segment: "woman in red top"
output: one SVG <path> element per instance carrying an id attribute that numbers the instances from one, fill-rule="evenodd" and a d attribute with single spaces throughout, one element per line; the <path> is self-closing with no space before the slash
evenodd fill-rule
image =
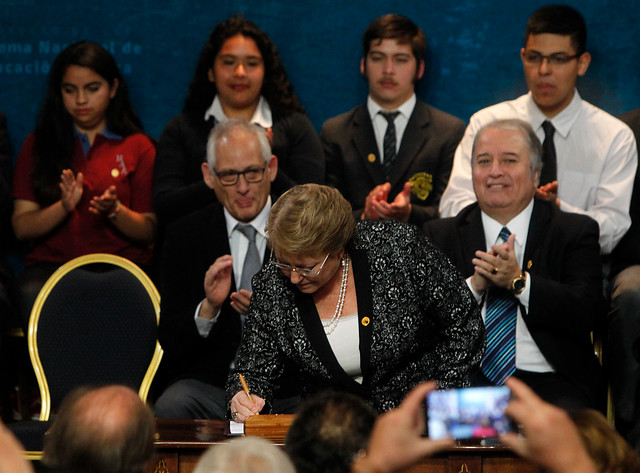
<path id="1" fill-rule="evenodd" d="M 34 132 L 27 137 L 17 160 L 13 183 L 14 208 L 12 222 L 16 238 L 32 243 L 25 261 L 25 269 L 19 278 L 21 311 L 27 320 L 35 297 L 46 280 L 58 266 L 78 256 L 96 252 L 112 253 L 125 257 L 144 267 L 151 263 L 151 246 L 155 238 L 156 220 L 152 207 L 152 178 L 155 155 L 154 143 L 142 132 L 142 124 L 130 105 L 125 82 L 112 56 L 102 47 L 95 43 L 85 41 L 69 45 L 54 61 L 49 78 L 47 92 Z"/>

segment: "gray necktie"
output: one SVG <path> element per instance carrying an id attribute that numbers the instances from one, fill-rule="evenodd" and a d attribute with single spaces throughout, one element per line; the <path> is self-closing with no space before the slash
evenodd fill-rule
<path id="1" fill-rule="evenodd" d="M 239 289 L 246 289 L 252 291 L 251 282 L 252 277 L 258 272 L 262 265 L 262 261 L 256 243 L 256 229 L 252 226 L 248 224 L 238 223 L 235 228 L 244 234 L 249 241 L 248 247 L 243 266 L 240 282 Z"/>

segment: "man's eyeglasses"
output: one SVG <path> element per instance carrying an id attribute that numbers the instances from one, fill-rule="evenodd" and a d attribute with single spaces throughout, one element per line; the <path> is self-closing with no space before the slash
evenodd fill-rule
<path id="1" fill-rule="evenodd" d="M 243 175 L 245 179 L 248 183 L 257 183 L 263 180 L 266 167 L 260 168 L 249 168 L 243 171 L 237 171 L 233 170 L 218 172 L 214 170 L 214 173 L 217 177 L 222 185 L 227 186 L 234 186 L 238 181 L 240 176 Z"/>
<path id="2" fill-rule="evenodd" d="M 277 267 L 285 272 L 294 272 L 298 273 L 301 277 L 315 277 L 319 276 L 327 260 L 330 255 L 330 253 L 327 254 L 320 266 L 316 271 L 312 268 L 298 268 L 289 264 L 280 263 L 275 257 L 272 250 L 269 263 Z M 314 267 L 318 265 L 316 264 Z"/>
<path id="3" fill-rule="evenodd" d="M 570 55 L 563 53 L 556 53 L 549 55 L 543 55 L 539 53 L 535 52 L 525 52 L 523 56 L 524 62 L 530 65 L 538 66 L 542 64 L 543 60 L 547 60 L 548 65 L 553 66 L 559 66 L 564 65 L 574 59 L 578 58 L 581 54 Z"/>

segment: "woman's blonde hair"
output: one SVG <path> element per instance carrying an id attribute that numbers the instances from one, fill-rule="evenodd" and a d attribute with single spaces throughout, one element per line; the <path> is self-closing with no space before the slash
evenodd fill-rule
<path id="1" fill-rule="evenodd" d="M 309 255 L 336 254 L 346 247 L 349 242 L 353 237 L 355 229 L 355 222 L 350 205 L 337 189 L 315 184 L 306 184 L 293 187 L 279 198 L 273 206 L 270 213 L 266 229 L 268 242 L 275 253 L 298 256 Z"/>

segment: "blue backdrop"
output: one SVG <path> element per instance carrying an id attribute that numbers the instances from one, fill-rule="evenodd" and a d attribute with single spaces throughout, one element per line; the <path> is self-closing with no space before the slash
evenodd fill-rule
<path id="1" fill-rule="evenodd" d="M 0 107 L 8 117 L 10 134 L 16 153 L 33 124 L 42 99 L 47 72 L 57 53 L 67 44 L 84 38 L 102 43 L 114 54 L 129 85 L 133 102 L 149 133 L 157 138 L 168 120 L 180 111 L 201 48 L 215 24 L 236 12 L 242 12 L 267 32 L 278 46 L 290 78 L 318 131 L 323 121 L 362 102 L 366 95 L 366 85 L 359 72 L 362 33 L 372 19 L 384 13 L 395 12 L 409 16 L 424 29 L 428 40 L 427 71 L 419 86 L 419 96 L 428 102 L 467 121 L 474 111 L 499 101 L 515 97 L 526 91 L 519 55 L 526 20 L 535 9 L 548 2 L 519 0 L 507 2 L 497 0 L 441 2 L 430 0 L 385 1 L 379 0 L 326 1 L 240 0 L 234 1 L 132 0 L 0 0 Z M 640 8 L 635 0 L 610 1 L 585 0 L 567 2 L 580 10 L 586 18 L 589 32 L 588 47 L 593 56 L 591 67 L 579 84 L 581 96 L 615 115 L 640 105 L 640 68 L 637 64 L 640 50 L 637 34 L 640 23 Z"/>

